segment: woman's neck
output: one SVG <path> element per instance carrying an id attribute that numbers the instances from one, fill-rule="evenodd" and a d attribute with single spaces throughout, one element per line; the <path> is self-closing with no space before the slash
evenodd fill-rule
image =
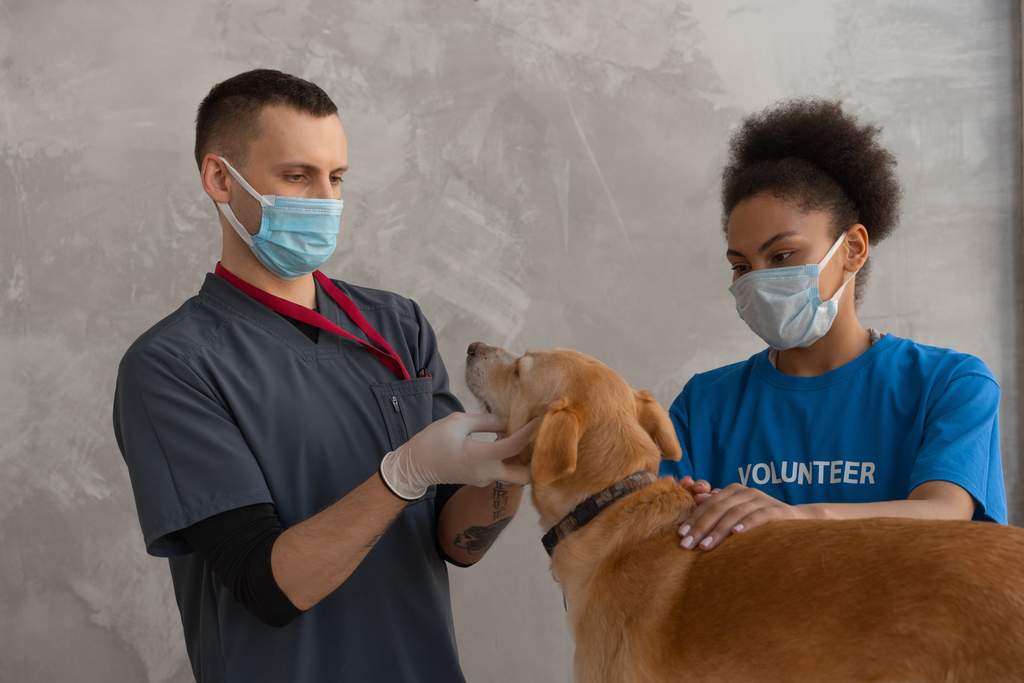
<path id="1" fill-rule="evenodd" d="M 851 296 L 851 301 L 844 302 L 827 334 L 809 347 L 779 351 L 776 364 L 778 370 L 787 375 L 807 377 L 819 376 L 852 362 L 871 347 L 871 333 L 859 323 Z"/>

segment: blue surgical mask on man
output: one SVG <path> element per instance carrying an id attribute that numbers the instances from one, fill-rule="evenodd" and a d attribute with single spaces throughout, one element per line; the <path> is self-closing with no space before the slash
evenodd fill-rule
<path id="1" fill-rule="evenodd" d="M 262 208 L 262 218 L 259 232 L 253 236 L 242 226 L 227 203 L 216 203 L 228 221 L 258 259 L 271 272 L 284 280 L 294 280 L 315 271 L 328 259 L 335 249 L 343 201 L 333 199 L 299 198 L 259 194 L 248 183 L 223 157 L 219 157 L 242 187 L 259 202 Z"/>
<path id="2" fill-rule="evenodd" d="M 740 316 L 754 332 L 774 349 L 783 350 L 810 346 L 827 333 L 838 311 L 838 304 L 846 285 L 855 273 L 847 273 L 842 286 L 828 301 L 821 301 L 819 294 L 819 275 L 846 237 L 845 231 L 818 264 L 764 269 L 747 273 L 735 281 L 730 289 L 736 300 L 736 308 Z"/>

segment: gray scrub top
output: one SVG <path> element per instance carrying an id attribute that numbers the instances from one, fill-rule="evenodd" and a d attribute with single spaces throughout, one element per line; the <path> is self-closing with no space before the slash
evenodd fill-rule
<path id="1" fill-rule="evenodd" d="M 284 528 L 302 522 L 341 498 L 377 472 L 381 458 L 431 422 L 463 408 L 452 393 L 432 329 L 416 303 L 394 294 L 335 282 L 394 349 L 412 376 L 431 375 L 402 381 L 357 342 L 321 331 L 317 345 L 282 317 L 211 273 L 198 294 L 139 338 L 121 360 L 114 402 L 114 433 L 129 470 L 147 552 L 168 559 L 193 670 L 198 682 L 464 681 L 457 656 L 446 565 L 435 550 L 434 489 L 408 507 L 347 580 L 336 591 L 287 626 L 277 629 L 262 623 L 235 600 L 181 536 L 181 529 L 218 513 L 254 503 L 273 503 Z M 317 284 L 318 310 L 345 330 L 365 339 L 364 334 Z"/>

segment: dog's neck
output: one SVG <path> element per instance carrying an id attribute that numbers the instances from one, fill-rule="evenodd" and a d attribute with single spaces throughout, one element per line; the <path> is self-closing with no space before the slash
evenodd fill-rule
<path id="1" fill-rule="evenodd" d="M 642 471 L 633 474 L 589 497 L 578 505 L 547 532 L 541 540 L 549 556 L 553 554 L 554 549 L 560 541 L 573 532 L 589 523 L 603 510 L 617 500 L 649 486 L 657 480 L 657 475 L 650 471 Z"/>
<path id="2" fill-rule="evenodd" d="M 631 475 L 645 470 L 656 472 L 661 458 L 660 451 L 644 432 L 630 434 L 625 440 L 608 438 L 607 430 L 615 431 L 616 425 L 606 425 L 587 433 L 579 444 L 580 453 L 587 452 L 589 462 L 579 463 L 575 471 L 549 484 L 534 486 L 531 493 L 534 506 L 540 515 L 542 527 L 547 531 L 584 501 L 615 485 Z M 611 457 L 599 467 L 594 467 L 595 459 L 613 451 Z"/>

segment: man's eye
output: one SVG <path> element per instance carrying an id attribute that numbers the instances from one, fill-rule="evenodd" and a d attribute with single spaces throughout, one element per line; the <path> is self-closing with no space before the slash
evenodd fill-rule
<path id="1" fill-rule="evenodd" d="M 338 184 L 343 183 L 343 179 L 339 176 L 335 176 L 337 177 L 332 177 L 331 180 L 332 184 Z"/>
<path id="2" fill-rule="evenodd" d="M 303 176 L 301 175 L 290 175 L 286 176 L 287 179 L 293 182 L 298 182 L 302 180 Z"/>

